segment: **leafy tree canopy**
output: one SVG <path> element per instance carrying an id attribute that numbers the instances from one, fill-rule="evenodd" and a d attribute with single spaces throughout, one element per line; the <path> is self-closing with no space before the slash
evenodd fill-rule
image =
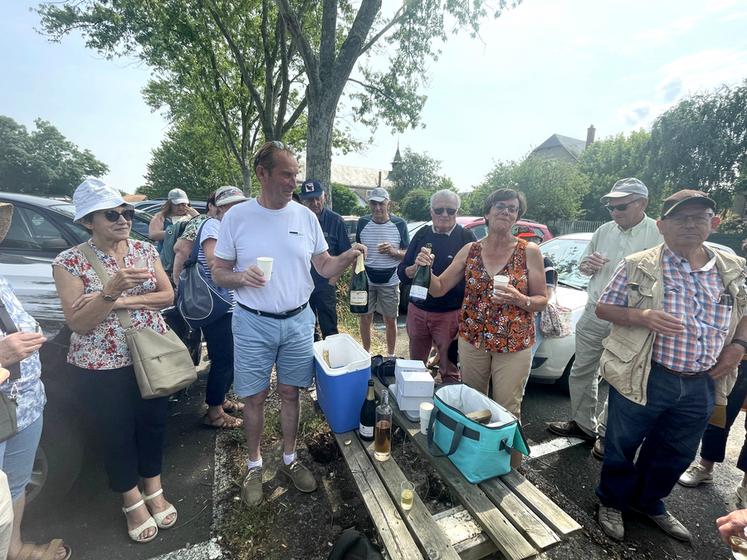
<path id="1" fill-rule="evenodd" d="M 423 189 L 415 189 L 408 192 L 399 204 L 399 210 L 404 218 L 413 221 L 426 221 L 431 220 L 430 209 L 430 197 L 434 191 Z"/>
<path id="2" fill-rule="evenodd" d="M 30 134 L 25 127 L 9 117 L 0 115 L 0 190 L 44 196 L 56 196 L 71 195 L 78 184 L 88 175 L 99 176 L 108 173 L 108 167 L 100 161 L 88 150 L 81 150 L 73 143 L 68 140 L 49 122 L 39 119 L 35 120 L 35 129 Z"/>
<path id="3" fill-rule="evenodd" d="M 433 158 L 426 153 L 418 153 L 406 148 L 399 162 L 393 164 L 389 177 L 393 184 L 389 194 L 393 200 L 401 201 L 411 192 L 415 190 L 423 190 L 430 193 L 443 189 L 455 189 L 454 184 L 451 179 L 441 174 L 441 162 Z"/>
<path id="4" fill-rule="evenodd" d="M 331 187 L 333 203 L 332 208 L 335 212 L 341 215 L 353 215 L 360 216 L 367 212 L 367 206 L 361 206 L 358 202 L 358 198 L 352 190 L 346 186 L 336 183 L 332 183 Z"/>

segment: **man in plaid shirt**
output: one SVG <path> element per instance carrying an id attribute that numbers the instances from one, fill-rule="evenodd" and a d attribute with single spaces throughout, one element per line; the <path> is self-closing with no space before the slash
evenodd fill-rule
<path id="1" fill-rule="evenodd" d="M 596 491 L 600 501 L 598 520 L 605 533 L 620 541 L 624 535 L 622 513 L 632 511 L 648 517 L 669 535 L 679 540 L 691 541 L 691 534 L 665 507 L 663 501 L 695 456 L 701 436 L 716 406 L 723 406 L 736 378 L 736 369 L 747 347 L 747 319 L 742 320 L 747 302 L 745 287 L 744 259 L 706 246 L 704 242 L 720 221 L 715 215 L 715 202 L 700 191 L 682 190 L 665 199 L 657 225 L 664 239 L 664 244 L 628 257 L 619 265 L 598 303 L 596 316 L 613 324 L 610 336 L 604 340 L 600 371 L 610 384 L 606 447 L 600 481 Z"/>

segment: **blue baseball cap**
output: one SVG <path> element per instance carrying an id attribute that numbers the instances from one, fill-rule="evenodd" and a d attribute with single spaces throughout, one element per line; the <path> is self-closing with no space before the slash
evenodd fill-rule
<path id="1" fill-rule="evenodd" d="M 312 198 L 316 197 L 320 197 L 324 193 L 321 182 L 317 180 L 310 179 L 303 182 L 300 189 L 299 196 L 302 199 Z"/>

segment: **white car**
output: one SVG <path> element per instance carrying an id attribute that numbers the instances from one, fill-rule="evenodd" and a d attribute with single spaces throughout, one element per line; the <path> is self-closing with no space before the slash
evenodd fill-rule
<path id="1" fill-rule="evenodd" d="M 542 255 L 551 259 L 558 274 L 557 303 L 571 310 L 572 324 L 571 335 L 559 338 L 544 338 L 533 358 L 530 375 L 533 380 L 549 383 L 558 382 L 567 389 L 568 379 L 575 355 L 575 326 L 584 310 L 587 300 L 587 288 L 590 277 L 581 274 L 578 269 L 578 263 L 592 237 L 592 233 L 576 233 L 556 237 L 541 244 Z M 736 254 L 731 248 L 718 244 L 707 242 L 707 244 L 728 253 Z"/>

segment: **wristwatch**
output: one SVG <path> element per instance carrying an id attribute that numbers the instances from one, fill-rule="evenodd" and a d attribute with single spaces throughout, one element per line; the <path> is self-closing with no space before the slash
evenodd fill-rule
<path id="1" fill-rule="evenodd" d="M 731 340 L 731 344 L 736 344 L 742 346 L 745 351 L 747 351 L 747 341 L 746 341 L 742 339 L 736 339 L 736 338 Z"/>
<path id="2" fill-rule="evenodd" d="M 531 298 L 527 296 L 526 303 L 527 310 L 529 310 L 531 306 Z"/>
<path id="3" fill-rule="evenodd" d="M 107 294 L 103 291 L 101 292 L 103 300 L 109 302 L 113 302 L 117 300 L 120 296 L 122 294 L 116 295 L 117 296 Z"/>

